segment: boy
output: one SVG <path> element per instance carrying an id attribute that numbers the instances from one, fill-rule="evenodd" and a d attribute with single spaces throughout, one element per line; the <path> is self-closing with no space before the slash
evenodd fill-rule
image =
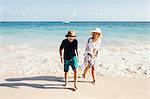
<path id="1" fill-rule="evenodd" d="M 65 82 L 64 86 L 67 86 L 68 81 L 67 83 L 67 81 L 68 77 L 67 79 L 67 74 L 69 70 L 69 68 L 70 64 L 74 72 L 74 88 L 77 89 L 76 83 L 77 81 L 77 70 L 76 70 L 78 66 L 78 64 L 76 56 L 78 57 L 78 49 L 77 51 L 78 47 L 78 41 L 74 38 L 76 38 L 75 31 L 68 31 L 67 36 L 66 34 L 66 39 L 63 40 L 60 46 L 59 52 L 60 52 L 61 63 L 63 63 L 63 58 L 64 60 L 64 69 L 65 75 L 64 73 Z M 62 59 L 62 51 L 64 48 L 64 54 Z"/>

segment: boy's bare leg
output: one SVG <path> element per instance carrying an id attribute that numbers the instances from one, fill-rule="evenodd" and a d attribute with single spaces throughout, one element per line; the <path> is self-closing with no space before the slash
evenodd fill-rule
<path id="1" fill-rule="evenodd" d="M 65 86 L 66 86 L 68 81 L 67 77 L 67 73 L 66 71 L 64 75 L 65 81 L 64 87 Z"/>
<path id="2" fill-rule="evenodd" d="M 86 74 L 90 67 L 89 63 L 84 70 L 83 77 L 84 78 L 85 78 Z"/>
<path id="3" fill-rule="evenodd" d="M 76 84 L 77 82 L 77 72 L 75 68 L 74 73 L 74 86 L 76 90 L 77 88 Z"/>
<path id="4" fill-rule="evenodd" d="M 93 80 L 92 83 L 95 84 L 95 68 L 96 67 L 92 66 L 92 76 Z"/>

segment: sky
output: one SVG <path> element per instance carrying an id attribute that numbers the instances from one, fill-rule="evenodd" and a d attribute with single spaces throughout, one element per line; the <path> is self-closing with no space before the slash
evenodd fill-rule
<path id="1" fill-rule="evenodd" d="M 0 21 L 150 21 L 150 0 L 0 0 Z"/>

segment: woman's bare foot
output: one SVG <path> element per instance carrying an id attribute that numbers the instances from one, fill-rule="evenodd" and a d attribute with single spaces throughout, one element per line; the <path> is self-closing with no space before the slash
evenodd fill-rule
<path id="1" fill-rule="evenodd" d="M 82 74 L 82 77 L 85 78 L 85 74 Z"/>
<path id="2" fill-rule="evenodd" d="M 93 80 L 92 83 L 93 84 L 95 85 L 95 80 Z"/>

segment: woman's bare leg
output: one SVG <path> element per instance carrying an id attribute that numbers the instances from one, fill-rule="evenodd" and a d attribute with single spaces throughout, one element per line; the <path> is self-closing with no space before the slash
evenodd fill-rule
<path id="1" fill-rule="evenodd" d="M 92 66 L 92 74 L 93 82 L 91 83 L 95 84 L 95 68 L 96 67 Z"/>
<path id="2" fill-rule="evenodd" d="M 90 67 L 89 63 L 84 70 L 83 77 L 84 79 L 86 76 L 86 74 Z"/>

